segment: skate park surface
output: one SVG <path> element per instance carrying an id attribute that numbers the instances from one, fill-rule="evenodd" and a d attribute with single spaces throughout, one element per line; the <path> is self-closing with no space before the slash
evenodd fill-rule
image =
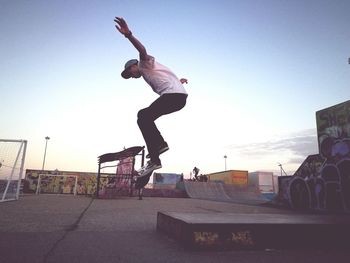
<path id="1" fill-rule="evenodd" d="M 350 251 L 345 249 L 327 248 L 295 248 L 247 250 L 213 251 L 208 250 L 194 251 L 161 232 L 157 230 L 157 212 L 189 214 L 224 217 L 227 212 L 231 217 L 238 214 L 255 217 L 262 215 L 292 217 L 296 216 L 301 217 L 308 216 L 295 211 L 268 206 L 263 203 L 245 204 L 241 200 L 238 204 L 233 201 L 223 202 L 193 198 L 172 198 L 144 197 L 142 201 L 135 197 L 122 197 L 114 199 L 94 199 L 90 197 L 65 195 L 24 195 L 17 201 L 0 203 L 0 244 L 1 262 L 205 262 L 299 262 L 348 262 L 350 255 Z"/>

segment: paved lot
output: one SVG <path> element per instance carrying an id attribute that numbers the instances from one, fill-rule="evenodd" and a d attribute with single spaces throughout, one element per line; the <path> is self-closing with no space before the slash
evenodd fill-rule
<path id="1" fill-rule="evenodd" d="M 189 251 L 175 241 L 156 231 L 156 217 L 158 211 L 213 213 L 250 213 L 293 214 L 293 211 L 284 210 L 263 206 L 257 206 L 192 199 L 158 198 L 145 198 L 141 201 L 136 198 L 123 198 L 111 200 L 98 200 L 85 197 L 47 195 L 33 196 L 21 197 L 20 201 L 0 203 L 0 262 L 105 262 L 202 262 L 237 262 L 241 263 L 250 262 L 275 262 L 292 263 L 317 262 L 350 262 L 350 251 L 328 249 L 319 250 L 311 249 L 255 251 L 199 252 Z"/>

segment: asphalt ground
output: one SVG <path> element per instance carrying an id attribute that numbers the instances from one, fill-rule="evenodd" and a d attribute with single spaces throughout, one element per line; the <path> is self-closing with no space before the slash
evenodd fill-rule
<path id="1" fill-rule="evenodd" d="M 237 262 L 241 263 L 250 262 L 268 263 L 279 262 L 287 263 L 322 262 L 350 262 L 350 250 L 328 249 L 306 249 L 260 250 L 245 250 L 216 252 L 210 251 L 191 251 L 174 240 L 156 230 L 157 218 L 157 211 L 192 213 L 229 213 L 278 214 L 293 215 L 297 212 L 260 205 L 248 205 L 229 202 L 220 202 L 186 198 L 162 198 L 146 197 L 139 201 L 137 197 L 112 199 L 93 199 L 89 197 L 65 195 L 27 195 L 22 197 L 17 201 L 0 203 L 0 262 L 84 262 L 88 263 L 97 262 L 200 262 Z"/>

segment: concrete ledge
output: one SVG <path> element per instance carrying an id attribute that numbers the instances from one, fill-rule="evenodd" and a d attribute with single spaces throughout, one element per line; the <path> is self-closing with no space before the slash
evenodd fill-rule
<path id="1" fill-rule="evenodd" d="M 182 244 L 185 248 L 197 250 L 206 249 L 204 250 L 266 249 L 297 248 L 350 248 L 350 216 L 337 216 L 329 215 L 325 216 L 309 215 L 256 214 L 211 213 L 188 213 L 166 212 L 158 212 L 157 219 L 157 230 L 162 231 Z"/>

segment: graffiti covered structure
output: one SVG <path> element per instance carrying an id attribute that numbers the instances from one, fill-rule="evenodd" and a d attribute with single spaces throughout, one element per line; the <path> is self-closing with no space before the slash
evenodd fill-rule
<path id="1" fill-rule="evenodd" d="M 291 179 L 289 183 L 289 199 L 290 203 L 293 208 L 308 208 L 320 210 L 341 211 L 350 211 L 350 100 L 316 112 L 317 131 L 318 139 L 319 154 L 308 156 Z"/>

